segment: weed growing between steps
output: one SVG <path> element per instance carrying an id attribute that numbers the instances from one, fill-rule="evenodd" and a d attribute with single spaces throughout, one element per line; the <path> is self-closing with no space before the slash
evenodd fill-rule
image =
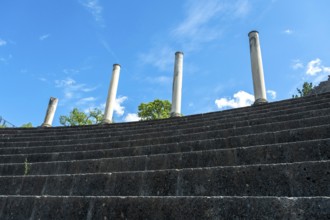
<path id="1" fill-rule="evenodd" d="M 24 175 L 28 175 L 31 168 L 31 164 L 29 163 L 28 162 L 27 158 L 25 158 L 24 165 Z"/>

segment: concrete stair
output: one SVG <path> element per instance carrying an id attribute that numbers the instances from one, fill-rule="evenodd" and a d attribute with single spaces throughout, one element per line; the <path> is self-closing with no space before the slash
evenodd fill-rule
<path id="1" fill-rule="evenodd" d="M 291 99 L 262 105 L 197 115 L 153 121 L 72 127 L 0 129 L 0 219 L 266 219 L 330 219 L 330 92 L 296 99 Z"/>

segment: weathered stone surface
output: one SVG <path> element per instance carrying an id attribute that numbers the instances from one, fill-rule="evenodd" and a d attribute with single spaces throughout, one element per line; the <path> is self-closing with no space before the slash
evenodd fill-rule
<path id="1" fill-rule="evenodd" d="M 91 126 L 23 129 L 0 129 L 0 219 L 325 219 L 330 218 L 330 146 L 330 93 L 220 112 L 154 121 Z"/>
<path id="2" fill-rule="evenodd" d="M 4 202 L 5 206 L 0 214 L 0 219 L 96 219 L 193 219 L 328 219 L 330 216 L 330 197 L 324 197 L 299 198 L 277 197 L 38 197 L 33 196 L 29 197 L 0 197 L 0 204 Z M 24 206 L 26 210 L 20 210 Z"/>
<path id="3" fill-rule="evenodd" d="M 330 178 L 330 161 L 322 161 L 320 162 L 310 162 L 275 164 L 268 164 L 222 167 L 196 168 L 148 171 L 138 172 L 134 171 L 130 172 L 120 172 L 93 174 L 61 175 L 37 176 L 4 176 L 0 177 L 0 183 L 3 187 L 0 190 L 1 195 L 13 195 L 18 194 L 25 195 L 75 195 L 79 196 L 88 195 L 100 196 L 104 195 L 111 196 L 211 196 L 225 195 L 250 196 L 256 195 L 261 196 L 330 196 L 330 190 L 329 186 Z"/>

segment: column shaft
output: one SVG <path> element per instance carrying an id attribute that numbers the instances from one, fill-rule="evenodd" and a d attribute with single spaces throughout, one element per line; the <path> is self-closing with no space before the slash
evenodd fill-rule
<path id="1" fill-rule="evenodd" d="M 112 123 L 113 113 L 114 106 L 115 102 L 118 85 L 119 78 L 120 72 L 120 65 L 118 64 L 114 64 L 113 67 L 112 77 L 109 88 L 108 93 L 105 110 L 103 121 L 103 124 L 107 124 Z"/>
<path id="2" fill-rule="evenodd" d="M 175 56 L 174 74 L 173 81 L 172 96 L 172 100 L 171 117 L 180 117 L 181 115 L 181 106 L 182 88 L 182 84 L 183 64 L 183 53 L 181 52 L 177 52 L 176 51 Z"/>
<path id="3" fill-rule="evenodd" d="M 257 31 L 251 31 L 248 36 L 249 36 L 250 52 L 253 81 L 254 92 L 255 100 L 255 104 L 267 103 L 266 91 L 265 87 L 264 76 L 261 51 L 260 46 L 259 35 Z"/>
<path id="4" fill-rule="evenodd" d="M 52 125 L 52 124 L 54 117 L 58 102 L 58 99 L 53 97 L 51 97 L 49 101 L 49 102 L 46 114 L 44 121 L 44 123 L 40 126 L 43 127 L 51 127 Z"/>

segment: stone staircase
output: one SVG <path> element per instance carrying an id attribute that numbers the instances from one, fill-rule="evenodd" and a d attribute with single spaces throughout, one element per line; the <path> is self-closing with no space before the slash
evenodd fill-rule
<path id="1" fill-rule="evenodd" d="M 204 114 L 162 120 L 89 126 L 72 127 L 0 129 L 0 219 L 330 219 L 330 92 L 316 95 L 255 106 Z"/>

